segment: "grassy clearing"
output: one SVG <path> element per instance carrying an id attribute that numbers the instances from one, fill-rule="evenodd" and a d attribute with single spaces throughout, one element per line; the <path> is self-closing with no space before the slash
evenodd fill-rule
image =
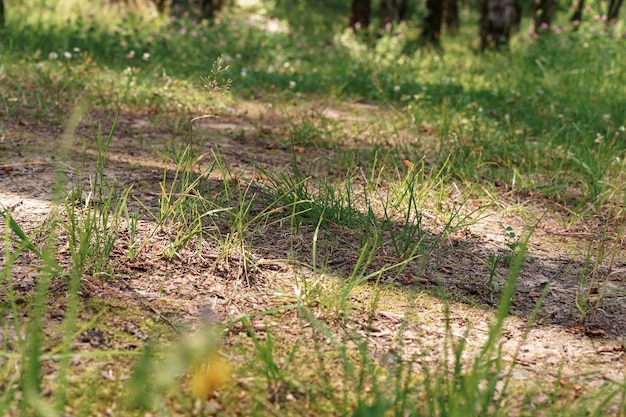
<path id="1" fill-rule="evenodd" d="M 365 416 L 394 415 L 625 415 L 626 385 L 622 379 L 580 386 L 583 377 L 544 374 L 539 383 L 517 377 L 525 343 L 551 287 L 540 288 L 513 349 L 505 346 L 521 270 L 531 262 L 527 250 L 539 219 L 548 216 L 567 230 L 587 223 L 600 240 L 589 244 L 573 302 L 582 324 L 623 299 L 623 288 L 612 281 L 623 261 L 624 217 L 624 77 L 622 49 L 614 34 L 584 22 L 583 30 L 530 42 L 520 37 L 507 53 L 479 55 L 472 50 L 473 26 L 458 38 L 446 38 L 442 52 L 416 48 L 411 22 L 382 37 L 358 37 L 340 28 L 346 12 L 321 8 L 300 22 L 285 1 L 229 10 L 214 22 L 199 22 L 187 17 L 166 21 L 146 9 L 122 19 L 118 10 L 101 9 L 92 17 L 88 2 L 8 3 L 0 62 L 0 133 L 10 139 L 20 125 L 35 131 L 63 127 L 51 187 L 52 212 L 39 229 L 27 228 L 4 203 L 0 370 L 0 415 L 342 415 Z M 533 201 L 516 209 L 525 220 L 521 227 L 501 227 L 502 248 L 478 260 L 486 275 L 486 298 L 457 293 L 435 274 L 455 255 L 462 270 L 458 236 L 509 206 L 512 199 Z M 151 195 L 140 189 L 143 179 L 120 182 L 113 147 L 122 117 L 138 113 L 172 135 L 151 157 L 162 168 Z M 287 160 L 275 165 L 250 153 L 244 167 L 229 160 L 204 129 L 202 114 L 235 115 L 251 100 L 267 103 L 270 131 L 230 131 L 242 150 L 250 143 L 286 150 Z M 224 284 L 198 324 L 169 317 L 170 286 L 189 287 L 175 280 L 177 268 Z M 494 305 L 482 338 L 473 338 L 474 323 L 455 318 L 459 300 Z M 344 101 L 364 103 L 382 116 L 372 121 L 353 111 L 333 118 L 332 110 Z M 115 114 L 101 127 L 95 120 L 79 153 L 75 146 L 84 114 Z M 152 301 L 129 289 L 141 268 L 149 270 Z M 147 127 L 145 136 L 125 137 L 133 151 L 154 151 Z M 289 111 L 313 102 L 332 111 Z M 0 159 L 6 176 L 16 161 Z M 413 284 L 431 280 L 437 284 L 428 290 Z M 24 276 L 35 276 L 30 287 L 21 284 Z M 224 319 L 213 315 L 234 310 Z M 229 300 L 217 308 L 218 297 Z"/>
<path id="2" fill-rule="evenodd" d="M 232 93 L 240 97 L 259 97 L 270 101 L 294 99 L 303 94 L 356 98 L 401 104 L 402 122 L 414 131 L 422 148 L 416 147 L 404 158 L 413 159 L 426 155 L 438 166 L 453 158 L 448 166 L 459 180 L 472 183 L 488 181 L 506 184 L 516 190 L 538 192 L 578 212 L 619 192 L 619 174 L 622 169 L 623 137 L 621 91 L 624 74 L 616 65 L 623 60 L 620 44 L 605 33 L 581 31 L 547 37 L 538 42 L 517 42 L 509 54 L 478 55 L 466 52 L 469 45 L 452 37 L 443 45 L 444 55 L 421 49 L 407 55 L 407 48 L 414 42 L 409 28 L 404 36 L 386 36 L 369 45 L 348 32 L 338 34 L 296 33 L 286 28 L 268 28 L 265 19 L 256 25 L 247 21 L 249 15 L 237 11 L 213 24 L 182 18 L 168 23 L 146 17 L 122 20 L 109 13 L 110 22 L 102 25 L 89 15 L 77 19 L 39 20 L 17 19 L 27 12 L 16 6 L 10 8 L 6 36 L 4 79 L 12 94 L 5 97 L 4 117 L 28 107 L 37 110 L 35 120 L 45 120 L 46 114 L 57 120 L 72 104 L 74 91 L 84 91 L 94 103 L 109 108 L 131 104 L 157 112 L 162 108 L 196 108 L 213 100 L 196 88 L 220 56 L 228 72 L 216 72 L 207 86 L 225 84 L 228 79 L 233 80 Z M 294 131 L 296 140 L 312 139 L 316 131 Z M 8 65 L 12 56 L 24 57 L 19 67 Z M 463 38 L 471 38 L 474 28 L 466 26 Z"/>

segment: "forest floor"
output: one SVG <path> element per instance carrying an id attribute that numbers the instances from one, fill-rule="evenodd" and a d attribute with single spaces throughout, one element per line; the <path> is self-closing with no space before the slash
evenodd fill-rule
<path id="1" fill-rule="evenodd" d="M 626 247 L 605 231 L 607 217 L 566 223 L 567 212 L 539 197 L 512 192 L 500 185 L 494 204 L 487 207 L 483 196 L 464 202 L 464 210 L 481 209 L 479 215 L 468 217 L 467 225 L 458 228 L 435 251 L 419 261 L 419 269 L 408 268 L 398 275 L 382 274 L 377 283 L 361 284 L 349 295 L 349 320 L 340 320 L 319 302 L 309 305 L 315 316 L 339 334 L 346 326 L 365 338 L 372 357 L 381 358 L 398 348 L 406 358 L 417 354 L 423 363 L 437 363 L 451 338 L 466 341 L 466 361 L 475 356 L 486 341 L 511 260 L 511 248 L 521 236 L 530 235 L 509 318 L 505 322 L 502 339 L 503 359 L 516 361 L 512 380 L 537 392 L 536 402 L 568 402 L 610 381 L 625 381 L 626 291 Z M 298 276 L 313 280 L 321 273 L 312 266 L 316 227 L 303 225 L 293 237 L 283 225 L 272 224 L 252 236 L 246 259 L 238 254 L 224 256 L 222 247 L 207 239 L 200 253 L 195 240 L 170 257 L 165 255 L 172 240 L 172 230 L 157 227 L 149 212 L 158 213 L 165 165 L 173 173 L 176 166 L 164 164 L 163 151 L 176 140 L 184 141 L 187 131 L 153 119 L 147 112 L 121 111 L 106 157 L 106 178 L 133 188 L 128 208 L 140 211 L 133 240 L 142 244 L 134 258 L 126 256 L 132 243 L 129 225 L 122 220 L 105 275 L 84 277 L 81 284 L 80 334 L 75 341 L 77 350 L 133 350 L 157 333 L 166 338 L 208 314 L 221 323 L 229 323 L 220 348 L 235 368 L 233 382 L 211 402 L 213 408 L 241 407 L 240 412 L 251 406 L 249 360 L 240 352 L 250 331 L 240 319 L 247 316 L 257 336 L 272 328 L 283 346 L 295 344 L 315 330 L 303 325 L 293 304 Z M 398 116 L 388 109 L 363 104 L 298 102 L 278 107 L 266 102 L 241 102 L 221 115 L 193 122 L 194 138 L 200 138 L 201 155 L 216 151 L 239 180 L 263 177 L 259 167 L 272 172 L 288 172 L 294 159 L 304 173 L 313 162 L 329 158 L 332 148 L 293 146 L 288 137 L 294 123 L 331 123 L 334 129 L 349 132 L 350 142 L 339 146 L 358 148 L 377 135 L 387 135 L 389 141 L 410 137 L 410 131 L 385 131 L 378 121 Z M 62 169 L 70 182 L 89 183 L 95 169 L 97 155 L 93 126 L 100 123 L 105 134 L 112 125 L 114 115 L 96 112 L 82 119 L 67 145 L 61 145 L 64 129 L 37 122 L 24 113 L 12 116 L 0 135 L 0 201 L 29 236 L 45 237 L 41 229 L 53 211 L 52 188 L 57 170 Z M 322 285 L 330 295 L 357 264 L 358 253 L 349 249 L 355 238 L 332 226 L 318 237 L 318 259 L 324 259 Z M 83 357 L 72 365 L 86 374 L 96 369 L 94 381 L 116 385 L 127 379 L 128 370 L 116 359 Z M 12 267 L 12 282 L 19 296 L 28 297 L 38 281 L 37 257 L 25 252 Z M 45 330 L 51 340 L 58 339 L 66 301 L 62 278 L 52 284 Z M 300 401 L 298 384 L 272 388 L 265 406 L 279 414 L 281 402 Z M 444 226 L 439 208 L 425 204 L 421 214 L 423 231 L 435 237 Z M 70 262 L 65 232 L 59 232 L 58 258 Z M 547 287 L 536 321 L 527 330 L 527 323 Z M 299 351 L 292 363 L 305 363 L 316 355 Z M 381 252 L 371 265 L 381 269 L 390 256 Z M 596 282 L 604 292 L 595 306 L 591 282 Z M 442 200 L 452 208 L 458 196 L 452 193 Z M 195 168 L 199 174 L 208 165 L 201 162 Z M 0 299 L 7 299 L 5 286 L 0 289 Z M 560 399 L 550 397 L 561 386 Z M 98 410 L 115 415 L 110 406 Z M 597 267 L 588 264 L 600 254 Z M 5 309 L 3 323 L 12 314 Z M 341 246 L 331 236 L 341 238 Z M 584 297 L 589 305 L 579 305 Z M 54 364 L 44 369 L 54 372 Z"/>

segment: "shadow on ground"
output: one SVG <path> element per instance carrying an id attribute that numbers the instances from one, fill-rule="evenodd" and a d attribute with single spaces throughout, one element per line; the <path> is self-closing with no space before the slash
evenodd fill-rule
<path id="1" fill-rule="evenodd" d="M 606 280 L 606 292 L 593 312 L 585 311 L 587 321 L 581 327 L 581 296 L 586 296 L 592 268 L 585 260 L 584 248 L 594 251 L 607 242 L 599 241 L 593 228 L 559 230 L 557 222 L 548 214 L 536 225 L 518 282 L 512 312 L 525 318 L 530 315 L 545 287 L 550 286 L 539 316 L 539 322 L 596 335 L 620 336 L 626 333 L 626 298 L 623 275 L 614 274 L 606 279 L 607 263 L 600 265 L 600 281 Z M 186 275 L 221 276 L 226 282 L 263 287 L 271 283 L 273 274 L 284 272 L 286 259 L 310 266 L 301 273 L 311 276 L 311 250 L 315 228 L 313 221 L 295 228 L 275 222 L 267 226 L 251 225 L 262 231 L 251 238 L 251 253 L 224 254 L 210 242 L 201 256 L 188 248 L 172 259 L 161 259 L 169 238 L 161 231 L 135 261 L 125 259 L 123 247 L 128 244 L 127 236 L 119 239 L 120 248 L 112 258 L 113 272 L 124 276 L 131 285 L 137 272 L 153 281 L 138 285 L 149 299 L 157 298 L 159 285 L 164 296 L 183 299 L 197 306 L 188 308 L 195 311 L 205 298 L 222 298 L 217 287 L 185 285 Z M 510 255 L 505 246 L 503 228 L 510 225 L 520 232 L 529 225 L 519 219 L 488 209 L 488 216 L 474 225 L 462 228 L 443 239 L 437 232 L 437 223 L 433 216 L 423 212 L 423 228 L 416 244 L 422 245 L 417 257 L 400 272 L 393 270 L 376 277 L 381 281 L 485 306 L 495 306 L 508 271 Z M 0 177 L 1 201 L 29 233 L 37 229 L 50 210 L 50 191 L 56 165 L 62 167 L 73 181 L 89 182 L 89 168 L 83 178 L 73 177 L 74 167 L 83 159 L 82 144 L 84 138 L 87 148 L 87 166 L 93 166 L 93 133 L 89 125 L 82 125 L 71 148 L 60 152 L 61 130 L 10 124 L 0 145 L 2 170 Z M 290 118 L 275 112 L 265 119 L 233 115 L 204 121 L 195 131 L 193 138 L 202 144 L 202 152 L 215 151 L 222 155 L 230 170 L 243 178 L 250 178 L 258 174 L 251 161 L 271 172 L 290 172 L 293 158 L 304 173 L 314 159 L 332 151 L 316 148 L 294 151 L 287 135 L 275 135 L 282 128 L 289 129 Z M 160 190 L 159 183 L 163 177 L 163 157 L 159 156 L 165 147 L 183 143 L 190 138 L 185 132 L 175 132 L 152 125 L 139 115 L 122 115 L 106 159 L 107 177 L 127 186 L 133 184 L 133 194 L 147 207 L 158 213 Z M 350 276 L 356 263 L 364 231 L 351 230 L 329 223 L 323 226 L 318 239 L 318 271 L 331 276 Z M 396 255 L 383 247 L 363 275 L 373 272 L 398 261 Z M 216 221 L 211 232 L 225 239 L 230 231 L 227 223 Z M 224 185 L 218 177 L 208 177 L 205 186 L 208 191 L 218 190 Z M 620 249 L 612 269 L 626 268 Z M 254 187 L 248 190 L 262 200 L 265 190 Z M 142 227 L 145 233 L 151 228 L 144 213 Z M 110 126 L 110 117 L 100 115 L 104 126 Z M 404 226 L 398 222 L 389 232 L 398 232 Z M 531 201 L 526 203 L 530 211 L 534 210 Z M 171 169 L 166 176 L 173 178 L 175 174 Z M 35 260 L 26 258 L 26 265 Z M 27 280 L 33 284 L 32 273 Z"/>

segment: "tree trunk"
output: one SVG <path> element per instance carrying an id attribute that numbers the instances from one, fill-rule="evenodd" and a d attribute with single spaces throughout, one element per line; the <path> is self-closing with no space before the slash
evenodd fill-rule
<path id="1" fill-rule="evenodd" d="M 220 11 L 223 6 L 224 0 L 202 0 L 201 7 L 202 5 L 202 19 L 213 19 L 215 12 Z"/>
<path id="2" fill-rule="evenodd" d="M 212 19 L 214 15 L 213 1 L 211 0 L 202 0 L 201 8 L 202 10 L 202 18 L 205 19 Z"/>
<path id="3" fill-rule="evenodd" d="M 399 21 L 401 21 L 405 20 L 407 15 L 408 9 L 408 0 L 399 0 L 398 13 Z"/>
<path id="4" fill-rule="evenodd" d="M 574 0 L 573 7 L 573 12 L 571 18 L 572 22 L 576 21 L 580 22 L 582 18 L 582 13 L 584 6 L 584 0 Z"/>
<path id="5" fill-rule="evenodd" d="M 0 0 L 0 28 L 5 26 L 5 14 L 4 1 L 2 0 Z"/>
<path id="6" fill-rule="evenodd" d="M 507 45 L 510 37 L 511 28 L 519 24 L 521 17 L 521 8 L 516 0 L 482 0 L 481 9 L 480 28 L 481 50 L 483 50 L 488 46 L 497 48 Z"/>
<path id="7" fill-rule="evenodd" d="M 164 14 L 167 8 L 167 0 L 154 0 L 154 3 L 157 10 L 159 14 Z"/>
<path id="8" fill-rule="evenodd" d="M 444 8 L 445 16 L 445 21 L 447 30 L 451 33 L 457 34 L 459 29 L 458 12 L 458 7 L 457 0 L 445 0 L 445 10 Z"/>
<path id="9" fill-rule="evenodd" d="M 513 2 L 513 6 L 511 14 L 511 23 L 510 27 L 513 31 L 517 31 L 520 29 L 523 11 L 522 12 L 522 7 L 519 1 L 520 0 L 514 0 Z"/>
<path id="10" fill-rule="evenodd" d="M 357 29 L 362 28 L 367 28 L 370 22 L 371 4 L 371 0 L 352 0 L 352 6 L 350 16 L 350 27 Z"/>
<path id="11" fill-rule="evenodd" d="M 406 13 L 408 8 L 408 0 L 381 0 L 379 15 L 381 28 L 385 27 L 389 24 L 401 21 L 406 17 Z"/>
<path id="12" fill-rule="evenodd" d="M 556 0 L 533 0 L 531 15 L 531 22 L 530 33 L 537 33 L 537 28 L 546 29 L 550 27 L 556 4 Z"/>
<path id="13" fill-rule="evenodd" d="M 440 40 L 443 12 L 443 0 L 427 0 L 427 11 L 424 24 L 423 35 L 424 39 L 432 43 L 438 44 Z"/>
<path id="14" fill-rule="evenodd" d="M 617 20 L 619 13 L 623 0 L 611 0 L 609 3 L 609 9 L 607 15 L 608 20 L 610 21 Z"/>

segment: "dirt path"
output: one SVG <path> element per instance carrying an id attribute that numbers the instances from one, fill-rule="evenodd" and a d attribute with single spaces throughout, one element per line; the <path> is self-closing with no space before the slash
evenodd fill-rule
<path id="1" fill-rule="evenodd" d="M 623 381 L 625 376 L 626 292 L 626 250 L 619 246 L 612 264 L 608 258 L 600 262 L 598 279 L 607 285 L 601 304 L 581 325 L 581 314 L 575 303 L 577 293 L 589 278 L 588 259 L 620 243 L 597 238 L 603 224 L 578 223 L 565 230 L 556 210 L 547 210 L 538 197 L 502 193 L 499 206 L 488 209 L 479 222 L 459 229 L 423 265 L 423 274 L 402 273 L 381 297 L 380 304 L 367 332 L 369 296 L 367 286 L 351 298 L 355 328 L 371 340 L 371 350 L 381 357 L 398 341 L 393 338 L 402 333 L 405 356 L 428 350 L 432 354 L 423 360 L 434 360 L 440 351 L 445 320 L 443 302 L 429 294 L 444 292 L 458 301 L 451 304 L 450 317 L 453 334 L 468 339 L 467 355 L 477 352 L 488 336 L 488 325 L 503 281 L 497 276 L 489 281 L 491 262 L 495 257 L 499 277 L 505 277 L 508 271 L 506 226 L 520 235 L 531 225 L 536 225 L 518 283 L 512 315 L 504 329 L 504 346 L 509 360 L 525 334 L 525 318 L 530 315 L 546 284 L 549 290 L 536 325 L 529 332 L 518 355 L 515 379 L 532 385 L 541 380 L 558 378 L 571 386 L 601 386 L 606 380 Z M 275 243 L 252 254 L 256 267 L 253 273 L 255 287 L 239 279 L 241 260 L 222 256 L 219 248 L 208 243 L 201 256 L 191 246 L 168 260 L 162 255 L 171 240 L 165 231 L 150 236 L 155 224 L 143 214 L 138 221 L 138 240 L 150 242 L 133 261 L 125 257 L 129 244 L 128 230 L 122 227 L 111 262 L 111 280 L 85 276 L 84 292 L 115 310 L 128 303 L 153 320 L 165 320 L 175 325 L 196 319 L 208 308 L 223 322 L 285 304 L 283 295 L 293 293 L 294 264 L 286 261 L 294 243 L 279 229 L 268 228 L 262 239 Z M 87 167 L 93 167 L 93 129 L 83 122 L 69 148 L 63 146 L 61 129 L 10 120 L 0 139 L 0 200 L 26 232 L 35 235 L 51 211 L 51 188 L 57 166 L 73 181 L 89 181 L 75 176 L 74 165 L 82 160 L 84 139 L 88 150 Z M 271 170 L 285 170 L 293 160 L 287 133 L 290 124 L 310 110 L 299 109 L 292 115 L 260 105 L 252 105 L 245 111 L 202 122 L 195 131 L 206 153 L 217 146 L 232 171 L 251 172 L 250 159 Z M 181 139 L 185 134 L 154 125 L 142 114 L 122 114 L 106 158 L 107 178 L 133 185 L 133 194 L 148 207 L 157 208 L 164 161 L 159 152 L 173 140 Z M 16 289 L 25 294 L 33 288 L 36 279 L 35 258 L 26 254 L 12 269 Z M 330 121 L 351 123 L 345 115 L 356 112 L 361 121 L 375 118 L 367 108 L 337 108 L 323 110 Z M 331 273 L 342 274 L 355 255 L 329 250 L 326 254 Z M 297 322 L 295 314 L 285 313 L 279 317 L 264 316 L 254 320 L 259 329 L 278 320 L 285 328 Z M 108 322 L 127 334 L 137 336 L 143 326 L 134 318 Z M 299 254 L 303 260 L 309 255 L 314 229 L 303 227 L 298 238 L 303 247 Z M 441 225 L 435 212 L 424 211 L 425 226 L 435 237 Z M 84 343 L 96 348 L 104 343 L 96 334 L 84 333 Z M 295 156 L 305 165 L 314 151 L 323 156 L 328 150 L 309 149 Z M 367 131 L 361 144 L 357 141 L 350 146 L 368 146 Z M 101 117 L 105 131 L 111 117 Z M 236 337 L 236 324 L 226 343 Z M 5 289 L 0 289 L 0 299 L 5 298 Z"/>

